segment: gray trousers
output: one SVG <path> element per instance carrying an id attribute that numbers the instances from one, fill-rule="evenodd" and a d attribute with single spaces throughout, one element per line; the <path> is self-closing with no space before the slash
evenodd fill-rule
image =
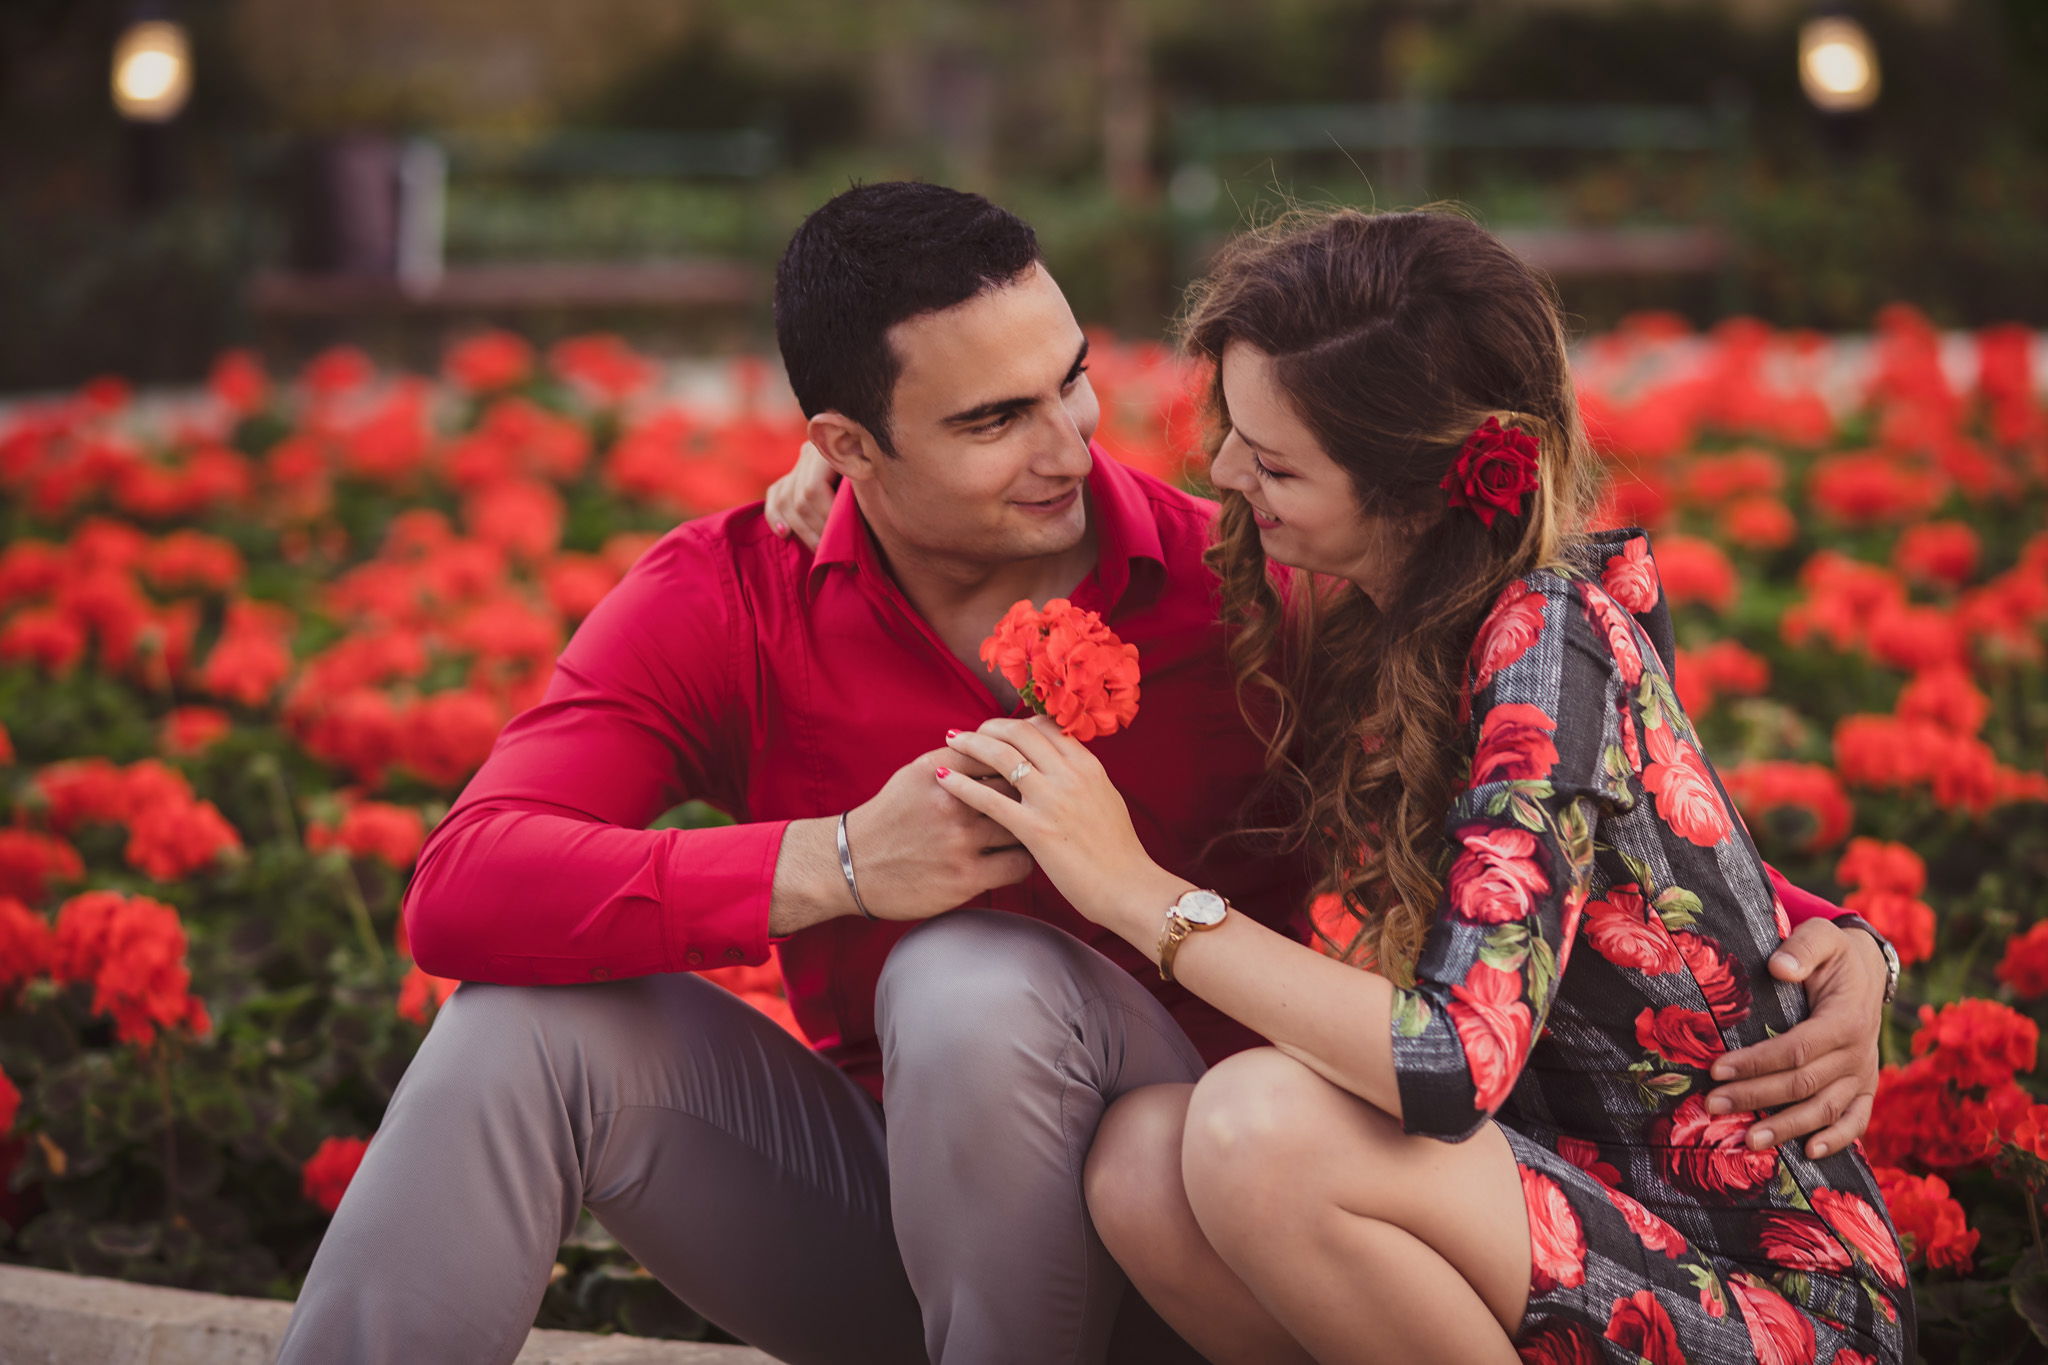
<path id="1" fill-rule="evenodd" d="M 1205 1068 L 1190 1042 L 1148 990 L 1067 933 L 1016 915 L 960 910 L 918 927 L 889 956 L 876 998 L 888 1117 L 858 1085 L 735 997 L 691 975 L 661 975 L 603 984 L 533 987 L 465 983 L 446 1003 L 402 1081 L 314 1260 L 277 1358 L 283 1363 L 512 1362 L 529 1331 L 559 1246 L 585 1205 L 633 1257 L 706 1318 L 792 1365 L 1197 1362 L 1140 1300 L 1092 1231 L 1082 1193 L 1082 1164 L 1107 1104 L 1145 1084 L 1194 1081 Z"/>

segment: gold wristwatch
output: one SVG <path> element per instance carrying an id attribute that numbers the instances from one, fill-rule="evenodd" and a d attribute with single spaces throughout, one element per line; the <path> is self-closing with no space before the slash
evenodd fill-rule
<path id="1" fill-rule="evenodd" d="M 1158 946 L 1159 968 L 1163 980 L 1173 982 L 1172 961 L 1182 942 L 1191 933 L 1214 928 L 1224 921 L 1231 907 L 1225 898 L 1213 890 L 1200 889 L 1187 891 L 1167 911 Z"/>

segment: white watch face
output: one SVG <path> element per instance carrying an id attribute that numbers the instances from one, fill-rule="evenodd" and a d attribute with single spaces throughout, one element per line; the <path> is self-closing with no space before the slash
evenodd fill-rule
<path id="1" fill-rule="evenodd" d="M 1177 915 L 1195 925 L 1211 925 L 1221 922 L 1228 909 L 1226 902 L 1216 893 L 1206 890 L 1196 890 L 1184 894 L 1174 906 L 1174 911 Z"/>

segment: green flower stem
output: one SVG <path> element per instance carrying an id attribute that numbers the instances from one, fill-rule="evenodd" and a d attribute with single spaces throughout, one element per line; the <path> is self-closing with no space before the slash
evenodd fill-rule
<path id="1" fill-rule="evenodd" d="M 363 900 L 351 865 L 344 861 L 340 869 L 338 880 L 351 915 L 366 952 L 381 971 L 388 966 L 387 956 L 373 924 L 367 906 Z"/>
<path id="2" fill-rule="evenodd" d="M 256 757 L 251 766 L 267 787 L 271 801 L 273 818 L 279 833 L 289 843 L 296 844 L 300 842 L 300 833 L 289 793 L 284 783 L 282 771 L 274 755 L 265 753 Z"/>
<path id="3" fill-rule="evenodd" d="M 151 1047 L 153 1068 L 164 1113 L 165 1133 L 165 1222 L 167 1227 L 175 1227 L 179 1221 L 177 1181 L 177 1155 L 175 1131 L 175 1109 L 166 1051 L 169 1045 L 168 1037 L 159 1037 Z"/>

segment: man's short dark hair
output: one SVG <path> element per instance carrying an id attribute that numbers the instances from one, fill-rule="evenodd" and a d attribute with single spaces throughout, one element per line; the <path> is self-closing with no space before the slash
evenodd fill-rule
<path id="1" fill-rule="evenodd" d="M 865 426 L 885 452 L 894 454 L 889 431 L 891 399 L 902 365 L 884 335 L 897 322 L 950 307 L 1013 281 L 1039 259 L 1036 235 L 1027 223 L 979 195 L 918 182 L 882 182 L 854 187 L 829 200 L 806 219 L 791 238 L 778 264 L 773 301 L 777 341 L 796 397 L 806 417 L 832 409 Z"/>

